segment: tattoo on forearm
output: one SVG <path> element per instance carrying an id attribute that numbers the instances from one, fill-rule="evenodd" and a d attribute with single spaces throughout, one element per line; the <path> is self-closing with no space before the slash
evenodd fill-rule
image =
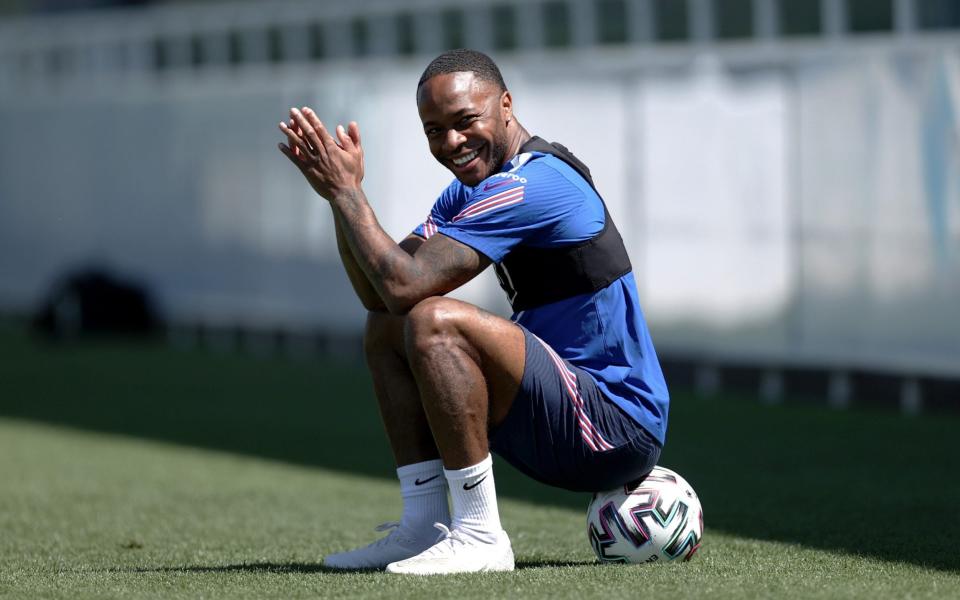
<path id="1" fill-rule="evenodd" d="M 382 297 L 386 283 L 395 280 L 404 280 L 417 275 L 417 268 L 411 272 L 404 273 L 404 267 L 409 268 L 413 261 L 408 253 L 390 239 L 377 222 L 375 215 L 370 207 L 362 190 L 350 190 L 337 195 L 333 203 L 344 224 L 343 233 L 353 253 L 358 265 Z"/>
<path id="2" fill-rule="evenodd" d="M 460 286 L 474 276 L 485 264 L 481 264 L 481 257 L 476 251 L 450 238 L 443 238 L 421 246 L 415 256 L 395 243 L 381 228 L 361 189 L 339 193 L 331 203 L 341 220 L 343 234 L 359 268 L 363 271 L 378 295 L 386 301 L 395 293 L 402 290 L 405 296 L 424 296 L 443 293 Z"/>
<path id="3" fill-rule="evenodd" d="M 364 193 L 360 190 L 348 190 L 337 195 L 336 199 L 339 207 L 344 214 L 351 217 L 358 215 L 367 203 Z"/>
<path id="4" fill-rule="evenodd" d="M 380 276 L 384 279 L 391 279 L 396 275 L 399 258 L 394 252 L 389 252 L 380 258 L 377 265 Z"/>

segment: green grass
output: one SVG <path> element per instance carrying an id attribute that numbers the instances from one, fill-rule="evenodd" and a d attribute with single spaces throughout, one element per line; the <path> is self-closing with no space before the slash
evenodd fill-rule
<path id="1" fill-rule="evenodd" d="M 206 597 L 538 597 L 567 598 L 659 596 L 960 598 L 958 455 L 953 444 L 960 421 L 955 417 L 907 418 L 888 413 L 840 412 L 804 406 L 765 407 L 739 398 L 700 399 L 676 393 L 667 448 L 661 462 L 683 474 L 698 490 L 704 505 L 707 529 L 703 548 L 690 563 L 642 567 L 596 565 L 585 537 L 584 515 L 588 496 L 557 491 L 526 480 L 501 462 L 496 468 L 502 516 L 517 553 L 517 572 L 427 579 L 327 572 L 320 567 L 321 556 L 374 539 L 373 525 L 396 518 L 399 504 L 393 470 L 363 368 L 347 363 L 254 358 L 123 342 L 86 342 L 65 347 L 44 347 L 9 327 L 0 330 L 0 598 Z"/>

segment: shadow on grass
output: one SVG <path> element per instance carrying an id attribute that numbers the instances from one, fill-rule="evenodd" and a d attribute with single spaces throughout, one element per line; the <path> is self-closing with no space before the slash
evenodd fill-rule
<path id="1" fill-rule="evenodd" d="M 515 569 L 520 570 L 554 568 L 563 568 L 588 566 L 600 564 L 597 560 L 585 561 L 560 561 L 546 560 L 524 561 L 516 561 Z"/>
<path id="2" fill-rule="evenodd" d="M 145 568 L 123 569 L 124 572 L 137 573 L 178 573 L 182 572 L 201 573 L 258 572 L 263 573 L 298 573 L 309 574 L 313 573 L 370 574 L 382 572 L 374 569 L 358 570 L 348 570 L 328 568 L 318 563 L 281 563 L 259 562 L 228 565 L 205 566 L 199 565 L 176 566 Z M 578 567 L 597 564 L 595 561 L 517 561 L 516 570 L 548 568 Z"/>
<path id="3" fill-rule="evenodd" d="M 711 528 L 750 538 L 784 542 L 892 561 L 904 561 L 944 570 L 960 571 L 960 556 L 951 544 L 960 532 L 956 516 L 960 493 L 954 479 L 960 467 L 954 442 L 960 421 L 953 417 L 907 418 L 892 414 L 835 411 L 801 406 L 766 407 L 736 398 L 699 399 L 683 394 L 674 394 L 668 443 L 660 463 L 680 472 L 694 485 L 704 505 L 708 540 Z M 222 450 L 378 477 L 394 478 L 392 459 L 381 429 L 368 376 L 360 365 L 334 361 L 266 359 L 233 354 L 174 350 L 165 346 L 115 342 L 86 342 L 68 347 L 47 348 L 8 328 L 0 331 L 0 415 Z M 583 510 L 590 498 L 538 485 L 500 462 L 497 475 L 501 495 Z M 288 565 L 253 565 L 248 568 L 295 568 Z"/>
<path id="4" fill-rule="evenodd" d="M 246 563 L 230 565 L 206 566 L 189 565 L 182 566 L 124 569 L 120 571 L 131 573 L 229 573 L 233 572 L 256 573 L 299 573 L 303 574 L 322 573 L 372 573 L 376 571 L 345 571 L 329 568 L 317 563 L 265 563 Z"/>

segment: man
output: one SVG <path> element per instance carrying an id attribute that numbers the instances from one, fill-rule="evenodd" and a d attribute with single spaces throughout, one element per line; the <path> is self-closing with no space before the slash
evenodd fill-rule
<path id="1" fill-rule="evenodd" d="M 424 223 L 397 245 L 383 232 L 361 188 L 364 166 L 358 125 L 337 126 L 332 136 L 310 108 L 292 109 L 289 122 L 279 124 L 288 141 L 279 148 L 334 210 L 340 255 L 351 282 L 369 314 L 364 344 L 383 421 L 398 467 L 404 509 L 389 535 L 363 548 L 325 557 L 325 566 L 345 569 L 382 568 L 395 573 L 422 574 L 513 570 L 514 559 L 510 541 L 500 524 L 490 454 L 491 448 L 523 472 L 547 484 L 582 491 L 608 489 L 643 476 L 656 464 L 664 440 L 668 403 L 666 387 L 637 299 L 636 287 L 622 241 L 590 179 L 589 171 L 563 148 L 529 135 L 513 114 L 512 97 L 492 59 L 476 51 L 458 50 L 439 55 L 426 69 L 417 87 L 417 105 L 432 155 L 457 178 L 442 193 Z M 444 297 L 494 263 L 516 313 L 510 321 L 469 304 Z"/>

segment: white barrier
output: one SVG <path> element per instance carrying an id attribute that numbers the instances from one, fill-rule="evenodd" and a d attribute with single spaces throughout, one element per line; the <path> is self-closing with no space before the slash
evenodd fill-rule
<path id="1" fill-rule="evenodd" d="M 960 373 L 960 74 L 956 41 L 919 48 L 881 41 L 827 52 L 818 46 L 796 46 L 765 62 L 737 46 L 709 53 L 604 51 L 526 55 L 500 60 L 522 122 L 533 132 L 567 144 L 590 165 L 628 244 L 642 288 L 644 308 L 660 348 L 725 357 L 778 356 L 780 360 Z M 255 66 L 104 83 L 82 82 L 0 94 L 0 307 L 20 311 L 34 304 L 59 273 L 78 264 L 100 263 L 147 280 L 174 320 L 287 328 L 359 329 L 364 316 L 336 259 L 328 209 L 277 151 L 277 122 L 291 105 L 311 104 L 330 122 L 360 121 L 367 155 L 366 189 L 386 230 L 399 238 L 417 223 L 450 177 L 428 154 L 414 106 L 414 87 L 425 61 L 380 59 L 279 67 Z M 459 295 L 501 312 L 507 309 L 489 272 Z"/>

